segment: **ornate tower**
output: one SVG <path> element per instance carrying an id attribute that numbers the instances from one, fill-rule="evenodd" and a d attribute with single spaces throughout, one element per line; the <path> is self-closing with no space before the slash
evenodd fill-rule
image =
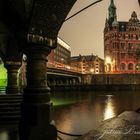
<path id="1" fill-rule="evenodd" d="M 106 17 L 104 32 L 104 48 L 105 64 L 105 71 L 108 72 L 116 71 L 117 67 L 116 69 L 117 57 L 117 52 L 115 48 L 116 46 L 117 48 L 118 43 L 117 39 L 119 26 L 117 19 L 116 8 L 115 3 L 114 5 L 114 0 L 111 0 L 110 3 L 108 10 L 108 20 Z"/>
<path id="2" fill-rule="evenodd" d="M 110 3 L 110 5 L 108 9 L 108 13 L 109 15 L 108 16 L 109 20 L 108 18 L 108 22 L 110 26 L 111 28 L 112 26 L 113 21 L 117 19 L 116 11 L 116 7 L 114 3 L 114 0 L 111 0 Z"/>
<path id="3" fill-rule="evenodd" d="M 106 19 L 104 31 L 104 47 L 105 67 L 105 71 L 108 73 L 113 73 L 111 74 L 118 73 L 140 73 L 140 22 L 135 11 L 132 12 L 131 17 L 129 20 L 130 21 L 117 21 L 116 7 L 113 0 L 111 0 L 110 7 L 109 5 L 108 12 L 108 19 Z"/>

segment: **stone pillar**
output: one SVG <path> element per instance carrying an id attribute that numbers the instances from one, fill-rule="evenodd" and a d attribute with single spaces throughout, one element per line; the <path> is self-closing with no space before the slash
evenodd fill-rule
<path id="1" fill-rule="evenodd" d="M 69 85 L 69 79 L 66 79 L 66 85 Z"/>
<path id="2" fill-rule="evenodd" d="M 47 73 L 46 68 L 47 56 L 50 52 L 51 51 L 49 47 L 48 46 L 30 45 L 29 47 L 28 45 L 27 56 L 27 86 L 24 91 L 22 109 L 22 114 L 19 132 L 20 130 L 20 140 L 56 140 L 57 134 L 56 128 L 52 125 L 50 125 L 51 121 L 51 115 L 50 117 L 51 111 L 50 93 L 50 89 L 47 84 Z"/>
<path id="3" fill-rule="evenodd" d="M 8 82 L 6 90 L 7 95 L 8 94 L 16 94 L 20 93 L 20 88 L 18 84 L 18 71 L 21 66 L 21 62 L 7 61 L 5 65 L 5 66 L 7 70 Z"/>
<path id="4" fill-rule="evenodd" d="M 73 85 L 76 85 L 76 81 L 74 77 L 72 80 Z"/>
<path id="5" fill-rule="evenodd" d="M 62 79 L 60 79 L 60 85 L 63 85 L 64 84 Z"/>
<path id="6" fill-rule="evenodd" d="M 72 79 L 69 79 L 69 84 L 72 85 Z"/>
<path id="7" fill-rule="evenodd" d="M 56 85 L 56 79 L 53 79 L 53 85 Z"/>

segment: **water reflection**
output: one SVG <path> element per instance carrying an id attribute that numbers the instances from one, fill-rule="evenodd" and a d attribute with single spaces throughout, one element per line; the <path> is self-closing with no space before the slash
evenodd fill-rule
<path id="1" fill-rule="evenodd" d="M 106 119 L 108 119 L 117 115 L 121 113 L 126 110 L 136 110 L 139 106 L 140 108 L 140 96 L 139 92 L 128 92 L 122 91 L 124 92 L 116 92 L 112 93 L 104 92 L 73 92 L 61 93 L 57 93 L 53 95 L 53 100 L 55 105 L 53 108 L 53 119 L 55 120 L 57 128 L 62 131 L 74 134 L 82 134 L 87 132 L 95 128 L 99 123 L 100 122 Z M 72 140 L 75 138 L 63 136 L 61 135 L 64 140 Z"/>
<path id="2" fill-rule="evenodd" d="M 112 97 L 114 96 L 110 95 L 107 95 L 107 100 L 104 102 L 106 103 L 104 115 L 104 120 L 114 117 L 115 115 L 113 103 L 113 98 Z"/>

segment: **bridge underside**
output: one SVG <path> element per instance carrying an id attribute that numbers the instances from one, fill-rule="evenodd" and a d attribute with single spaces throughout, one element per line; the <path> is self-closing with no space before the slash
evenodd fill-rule
<path id="1" fill-rule="evenodd" d="M 81 83 L 81 77 L 80 76 L 76 76 L 67 74 L 55 73 L 47 73 L 47 81 L 49 82 L 47 82 L 49 86 L 50 87 L 59 85 L 63 86 L 62 85 L 66 86 L 67 85 L 77 85 Z"/>
<path id="2" fill-rule="evenodd" d="M 19 130 L 20 140 L 52 140 L 56 139 L 57 135 L 56 128 L 50 124 L 51 122 L 50 114 L 51 110 L 50 95 L 49 93 L 50 91 L 47 85 L 46 74 L 46 67 L 47 57 L 51 50 L 55 48 L 57 43 L 57 36 L 60 29 L 66 17 L 76 0 L 28 0 L 13 0 L 15 1 L 7 0 L 1 0 L 0 3 L 0 58 L 1 56 L 8 74 L 8 85 L 6 89 L 6 96 L 12 95 L 12 100 L 16 100 L 17 95 L 20 94 L 17 79 L 17 75 L 18 71 L 21 66 L 23 53 L 27 54 L 27 83 L 28 83 L 23 95 L 23 102 L 21 110 L 21 118 Z M 14 116 L 8 116 L 8 115 L 4 117 L 12 117 Z"/>

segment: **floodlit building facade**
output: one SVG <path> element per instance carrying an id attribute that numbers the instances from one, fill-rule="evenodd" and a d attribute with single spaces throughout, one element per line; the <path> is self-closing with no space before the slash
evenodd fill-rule
<path id="1" fill-rule="evenodd" d="M 47 64 L 53 64 L 59 67 L 63 67 L 65 65 L 70 65 L 71 50 L 71 47 L 65 42 L 63 40 L 59 38 L 57 38 L 57 48 L 51 51 L 51 52 L 48 57 L 48 61 L 49 63 Z"/>
<path id="2" fill-rule="evenodd" d="M 130 17 L 129 21 L 118 21 L 117 18 L 116 7 L 113 0 L 111 0 L 110 7 L 109 5 L 108 12 L 109 14 L 107 19 L 106 19 L 104 31 L 104 46 L 105 66 L 105 72 L 108 73 L 140 73 L 140 22 L 135 11 L 133 11 Z"/>
<path id="3" fill-rule="evenodd" d="M 104 60 L 100 58 L 99 57 L 92 54 L 90 55 L 85 55 L 81 56 L 83 55 L 75 56 L 71 57 L 71 66 L 77 68 L 78 70 L 79 71 L 84 74 L 97 74 L 104 73 Z"/>

